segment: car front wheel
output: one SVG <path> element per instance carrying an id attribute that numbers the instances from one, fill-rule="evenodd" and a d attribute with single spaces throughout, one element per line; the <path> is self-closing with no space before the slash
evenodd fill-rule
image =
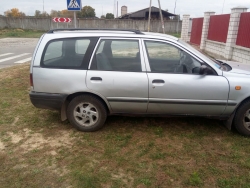
<path id="1" fill-rule="evenodd" d="M 235 118 L 234 119 L 234 123 L 235 127 L 239 133 L 246 136 L 250 136 L 250 100 L 248 100 L 241 104 L 241 105 L 236 112 Z"/>
<path id="2" fill-rule="evenodd" d="M 77 129 L 81 131 L 91 132 L 92 131 L 96 131 L 103 127 L 104 124 L 106 120 L 107 115 L 107 111 L 103 103 L 97 98 L 93 96 L 87 95 L 76 96 L 70 103 L 67 109 L 67 116 L 71 124 Z"/>

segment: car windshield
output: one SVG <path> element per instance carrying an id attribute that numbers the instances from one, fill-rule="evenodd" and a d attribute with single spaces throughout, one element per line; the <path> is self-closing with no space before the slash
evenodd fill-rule
<path id="1" fill-rule="evenodd" d="M 223 68 L 220 63 L 220 61 L 219 63 L 216 59 L 209 57 L 198 50 L 196 49 L 192 46 L 185 42 L 180 39 L 178 41 L 183 45 L 188 48 L 196 51 L 196 53 L 197 53 L 205 59 L 211 62 L 212 61 L 216 68 L 217 67 L 218 69 L 222 69 Z"/>

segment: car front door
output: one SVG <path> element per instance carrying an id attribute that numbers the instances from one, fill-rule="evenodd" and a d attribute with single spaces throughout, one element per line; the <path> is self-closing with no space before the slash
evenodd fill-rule
<path id="1" fill-rule="evenodd" d="M 146 113 L 148 102 L 148 78 L 146 73 L 145 68 L 144 58 L 142 58 L 141 40 L 137 39 L 105 38 L 100 39 L 96 49 L 93 55 L 92 61 L 88 71 L 86 79 L 87 87 L 95 93 L 101 96 L 106 98 L 112 108 L 112 112 L 117 113 Z"/>
<path id="2" fill-rule="evenodd" d="M 225 77 L 217 75 L 215 72 L 210 75 L 201 75 L 195 70 L 199 70 L 201 66 L 201 62 L 199 61 L 185 49 L 181 49 L 176 45 L 166 42 L 160 41 L 146 40 L 144 41 L 145 47 L 145 54 L 147 54 L 147 60 L 149 83 L 149 97 L 148 114 L 162 114 L 185 115 L 196 115 L 217 116 L 222 114 L 227 104 L 229 89 L 229 85 L 227 80 Z"/>

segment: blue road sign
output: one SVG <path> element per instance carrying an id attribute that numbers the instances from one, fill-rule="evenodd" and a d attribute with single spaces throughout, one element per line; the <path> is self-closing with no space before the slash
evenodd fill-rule
<path id="1" fill-rule="evenodd" d="M 81 0 L 67 0 L 67 10 L 70 11 L 80 11 L 81 9 L 81 5 L 82 7 L 81 2 Z"/>

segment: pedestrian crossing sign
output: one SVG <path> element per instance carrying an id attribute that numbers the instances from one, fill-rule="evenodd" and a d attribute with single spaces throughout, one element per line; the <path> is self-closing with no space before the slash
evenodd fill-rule
<path id="1" fill-rule="evenodd" d="M 82 7 L 81 0 L 67 0 L 67 10 L 70 11 L 81 11 L 81 5 Z"/>

